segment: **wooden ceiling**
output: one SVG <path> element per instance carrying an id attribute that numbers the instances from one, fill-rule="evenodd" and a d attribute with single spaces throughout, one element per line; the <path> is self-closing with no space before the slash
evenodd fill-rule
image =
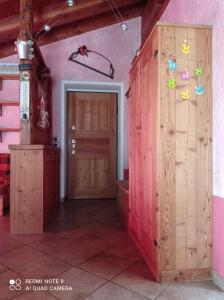
<path id="1" fill-rule="evenodd" d="M 34 37 L 39 32 L 44 25 L 51 19 L 52 19 L 53 24 L 55 20 L 59 19 L 50 32 L 47 33 L 38 40 L 38 45 L 43 45 L 67 38 L 110 25 L 114 24 L 118 22 L 111 9 L 109 4 L 115 2 L 120 12 L 125 20 L 140 16 L 144 14 L 146 8 L 154 14 L 161 8 L 161 2 L 166 1 L 167 0 L 94 0 L 76 0 L 73 7 L 64 6 L 64 15 L 60 18 L 62 6 L 67 2 L 64 0 L 33 0 Z M 5 57 L 14 53 L 14 43 L 19 34 L 19 12 L 20 0 L 0 0 L 0 58 Z"/>

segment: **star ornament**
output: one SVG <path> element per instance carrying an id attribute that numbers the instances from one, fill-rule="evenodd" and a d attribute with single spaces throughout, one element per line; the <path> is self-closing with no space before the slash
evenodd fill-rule
<path id="1" fill-rule="evenodd" d="M 182 75 L 182 79 L 186 81 L 188 81 L 190 78 L 190 73 L 186 71 L 187 72 L 183 72 Z"/>
<path id="2" fill-rule="evenodd" d="M 189 99 L 190 95 L 190 94 L 189 90 L 184 90 L 186 91 L 182 91 L 181 93 L 181 97 L 184 101 L 185 100 Z"/>
<path id="3" fill-rule="evenodd" d="M 168 79 L 167 84 L 168 88 L 173 89 L 176 87 L 176 79 Z"/>
<path id="4" fill-rule="evenodd" d="M 205 91 L 205 89 L 201 84 L 195 87 L 195 91 L 197 95 L 203 95 Z"/>
<path id="5" fill-rule="evenodd" d="M 189 44 L 185 43 L 184 42 L 181 46 L 182 48 L 182 52 L 185 54 L 189 54 L 190 52 L 190 50 L 191 46 Z"/>

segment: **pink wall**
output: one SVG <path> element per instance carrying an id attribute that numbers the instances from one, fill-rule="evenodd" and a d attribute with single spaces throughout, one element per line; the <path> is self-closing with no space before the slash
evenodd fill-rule
<path id="1" fill-rule="evenodd" d="M 125 93 L 128 88 L 128 75 L 131 62 L 140 44 L 141 17 L 127 21 L 129 27 L 128 31 L 122 31 L 118 24 L 110 26 L 84 34 L 64 40 L 42 47 L 42 52 L 47 64 L 51 70 L 53 82 L 53 135 L 60 137 L 60 121 L 61 85 L 62 80 L 88 81 L 111 82 L 123 82 L 125 87 Z M 89 49 L 97 51 L 110 59 L 114 65 L 115 71 L 115 79 L 113 80 L 85 68 L 69 61 L 68 58 L 72 52 L 75 52 L 80 45 L 86 45 Z M 124 151 L 125 153 L 124 162 L 126 168 L 128 164 L 128 127 L 128 105 L 127 107 L 128 100 L 125 98 L 124 133 L 125 148 Z M 95 66 L 99 69 L 109 71 L 108 65 L 106 65 L 106 70 L 104 64 L 95 63 L 95 58 L 90 54 L 88 59 L 85 60 L 87 64 Z"/>
<path id="2" fill-rule="evenodd" d="M 213 210 L 214 222 L 213 242 L 214 246 L 213 255 L 214 256 L 213 261 L 214 268 L 224 279 L 224 199 L 220 197 L 216 196 L 213 198 L 214 204 Z"/>
<path id="3" fill-rule="evenodd" d="M 17 107 L 8 107 L 4 106 L 2 109 L 2 116 L 0 116 L 0 127 L 6 127 L 19 128 L 20 124 L 19 123 L 19 108 Z M 3 100 L 18 100 L 19 98 L 19 81 L 4 81 L 3 84 L 3 89 L 0 93 L 0 99 Z M 19 144 L 19 133 L 11 132 L 12 133 L 8 132 L 7 133 L 3 133 L 3 141 L 0 145 L 0 153 L 4 153 L 8 152 L 8 145 L 13 143 L 14 144 Z"/>
<path id="4" fill-rule="evenodd" d="M 224 196 L 224 162 L 223 158 L 224 146 L 224 103 L 223 99 L 224 93 L 224 0 L 203 0 L 190 0 L 186 1 L 180 0 L 172 0 L 163 15 L 161 21 L 173 23 L 181 23 L 204 24 L 213 25 L 213 172 L 213 188 L 214 194 L 220 197 L 214 197 L 213 206 L 213 258 L 214 270 L 224 277 Z"/>
<path id="5" fill-rule="evenodd" d="M 128 75 L 131 62 L 136 52 L 140 45 L 141 29 L 141 17 L 126 21 L 129 27 L 128 31 L 121 31 L 119 24 L 117 24 L 74 37 L 50 44 L 41 48 L 44 58 L 51 71 L 53 87 L 53 135 L 60 138 L 60 122 L 61 84 L 62 80 L 111 82 L 120 82 L 124 84 L 124 90 L 128 90 Z M 68 58 L 72 52 L 76 51 L 79 46 L 84 44 L 90 49 L 100 52 L 111 60 L 115 69 L 115 79 L 112 80 L 76 64 L 68 61 Z M 124 124 L 125 124 L 124 133 L 124 145 L 125 149 L 124 162 L 126 168 L 128 164 L 128 101 L 125 97 Z M 5 136 L 5 144 L 0 144 L 0 152 L 7 151 L 7 143 L 17 143 L 18 139 L 15 134 L 7 134 L 7 139 Z M 87 61 L 88 65 L 94 65 L 100 69 L 105 70 L 105 64 L 95 64 L 95 59 L 90 55 Z M 17 110 L 13 111 L 10 107 L 10 113 L 13 119 L 18 121 L 18 114 Z M 1 62 L 16 62 L 17 60 L 16 56 L 13 56 L 0 61 Z M 108 65 L 106 65 L 106 71 L 109 71 Z M 11 98 L 12 94 L 6 94 Z M 0 127 L 1 123 L 2 119 L 0 119 Z"/>

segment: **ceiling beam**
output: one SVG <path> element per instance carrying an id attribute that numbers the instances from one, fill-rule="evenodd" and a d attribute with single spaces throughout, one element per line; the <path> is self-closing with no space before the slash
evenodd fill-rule
<path id="1" fill-rule="evenodd" d="M 156 23 L 161 17 L 163 13 L 168 5 L 170 1 L 171 0 L 148 0 L 145 9 L 143 13 L 142 20 L 142 42 L 144 42 Z"/>
<path id="2" fill-rule="evenodd" d="M 104 27 L 118 23 L 117 20 L 112 12 L 108 12 L 103 14 L 97 15 L 81 20 L 78 22 L 72 22 L 68 24 L 60 26 L 60 27 L 52 29 L 51 33 L 47 35 L 47 34 L 42 38 L 38 41 L 38 45 L 43 45 L 55 42 L 64 39 L 78 35 Z M 143 2 L 120 9 L 120 12 L 125 20 L 137 17 L 141 15 L 143 11 L 145 6 Z"/>
<path id="3" fill-rule="evenodd" d="M 69 24 L 65 24 L 52 29 L 53 30 L 47 33 L 38 41 L 38 45 L 44 45 L 74 36 L 79 35 L 83 33 L 91 31 L 107 26 L 112 25 L 117 23 L 117 20 L 114 15 L 110 10 L 109 12 L 96 15 L 93 15 L 79 21 L 70 22 Z M 126 20 L 140 16 L 143 12 L 145 6 L 145 2 L 141 1 L 137 1 L 139 3 L 119 9 L 124 19 Z M 0 58 L 6 57 L 15 53 L 14 38 L 13 40 L 0 44 Z"/>
<path id="4" fill-rule="evenodd" d="M 83 0 L 79 0 L 75 6 L 71 7 L 65 7 L 63 11 L 63 16 L 60 20 L 59 25 L 63 24 L 68 23 L 74 20 L 79 20 L 91 16 L 96 15 L 110 11 L 110 8 L 108 4 L 105 0 L 93 0 L 89 1 Z M 62 2 L 49 5 L 45 5 L 44 7 L 38 8 L 33 12 L 33 21 L 34 31 L 39 31 L 50 19 L 54 20 L 58 18 L 61 14 L 62 10 Z M 19 30 L 19 15 L 15 15 L 6 18 L 0 19 L 0 40 L 8 39 L 13 37 L 17 38 L 16 34 Z M 138 4 L 146 1 L 142 0 L 117 0 L 116 2 L 119 9 L 131 5 Z"/>
<path id="5" fill-rule="evenodd" d="M 32 0 L 20 0 L 20 28 L 19 39 L 27 41 L 27 40 L 32 39 L 33 31 L 33 23 L 32 4 Z"/>

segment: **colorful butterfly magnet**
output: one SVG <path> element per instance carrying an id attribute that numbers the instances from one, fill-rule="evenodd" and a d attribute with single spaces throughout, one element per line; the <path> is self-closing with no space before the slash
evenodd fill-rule
<path id="1" fill-rule="evenodd" d="M 195 91 L 197 95 L 203 95 L 205 91 L 205 89 L 201 84 L 195 87 Z"/>
<path id="2" fill-rule="evenodd" d="M 190 48 L 192 47 L 188 44 L 184 42 L 181 46 L 182 48 L 182 52 L 185 54 L 189 54 L 190 52 Z"/>
<path id="3" fill-rule="evenodd" d="M 177 66 L 176 62 L 172 59 L 169 59 L 168 62 L 168 66 L 169 70 L 174 71 L 176 70 Z"/>
<path id="4" fill-rule="evenodd" d="M 181 97 L 184 101 L 185 100 L 189 99 L 190 95 L 190 94 L 189 90 L 184 90 L 186 91 L 182 91 L 181 93 Z"/>
<path id="5" fill-rule="evenodd" d="M 168 88 L 173 89 L 176 87 L 176 79 L 168 79 L 167 84 Z"/>
<path id="6" fill-rule="evenodd" d="M 182 75 L 182 79 L 186 81 L 188 81 L 190 78 L 190 73 L 186 71 L 187 72 L 183 72 Z"/>
<path id="7" fill-rule="evenodd" d="M 201 76 L 205 73 L 204 72 L 203 68 L 199 67 L 197 69 L 196 67 L 194 71 L 196 76 Z"/>

